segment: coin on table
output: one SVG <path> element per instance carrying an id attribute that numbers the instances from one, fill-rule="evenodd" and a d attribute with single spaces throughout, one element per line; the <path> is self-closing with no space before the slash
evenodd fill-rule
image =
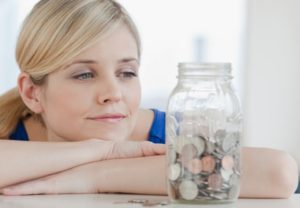
<path id="1" fill-rule="evenodd" d="M 196 198 L 198 194 L 198 188 L 196 184 L 190 180 L 184 180 L 180 183 L 179 188 L 179 192 L 183 199 L 188 200 L 192 200 Z"/>
<path id="2" fill-rule="evenodd" d="M 223 181 L 223 180 L 220 174 L 214 173 L 216 174 L 213 174 L 209 175 L 208 179 L 208 183 L 209 187 L 210 187 L 214 190 L 218 190 L 221 189 Z"/>
<path id="3" fill-rule="evenodd" d="M 213 156 L 209 155 L 208 155 L 206 156 L 205 156 L 201 159 L 202 163 L 202 171 L 210 173 L 214 171 L 216 165 L 216 161 Z"/>
<path id="4" fill-rule="evenodd" d="M 179 177 L 181 173 L 181 166 L 177 163 L 175 164 L 173 164 L 169 166 L 168 175 L 169 179 L 173 181 L 177 180 Z"/>

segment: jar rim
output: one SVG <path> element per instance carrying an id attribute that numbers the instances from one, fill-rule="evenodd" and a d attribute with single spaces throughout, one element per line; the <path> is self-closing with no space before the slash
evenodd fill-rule
<path id="1" fill-rule="evenodd" d="M 197 63 L 181 62 L 178 64 L 179 76 L 227 76 L 231 77 L 231 63 L 227 62 L 211 62 Z"/>
<path id="2" fill-rule="evenodd" d="M 205 62 L 201 63 L 191 62 L 180 62 L 178 65 L 179 68 L 192 68 L 190 69 L 196 68 L 203 69 L 201 68 L 210 69 L 218 69 L 222 68 L 227 69 L 231 69 L 231 63 L 227 62 Z"/>

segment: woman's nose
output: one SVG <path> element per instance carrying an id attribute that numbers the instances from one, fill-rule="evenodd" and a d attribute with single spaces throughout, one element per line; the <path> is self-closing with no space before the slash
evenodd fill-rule
<path id="1" fill-rule="evenodd" d="M 102 82 L 100 86 L 98 85 L 101 89 L 99 89 L 98 94 L 98 101 L 100 104 L 104 104 L 116 102 L 120 101 L 122 98 L 122 94 L 121 87 L 116 79 L 110 78 L 111 79 L 107 79 L 104 81 L 100 81 Z"/>

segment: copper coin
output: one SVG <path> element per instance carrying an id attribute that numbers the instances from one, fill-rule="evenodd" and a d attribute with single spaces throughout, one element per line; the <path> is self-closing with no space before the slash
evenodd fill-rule
<path id="1" fill-rule="evenodd" d="M 215 159 L 213 159 L 215 158 L 209 155 L 208 155 L 206 156 L 205 156 L 201 159 L 202 163 L 202 170 L 205 172 L 211 173 L 215 169 L 216 163 Z"/>
<path id="2" fill-rule="evenodd" d="M 190 172 L 194 174 L 199 174 L 202 170 L 202 161 L 199 159 L 196 158 L 194 159 L 189 162 L 187 167 Z"/>
<path id="3" fill-rule="evenodd" d="M 181 151 L 181 156 L 180 154 L 181 161 L 183 166 L 187 167 L 190 161 L 196 157 L 197 155 L 197 151 L 196 147 L 192 144 L 188 144 L 184 145 Z"/>
<path id="4" fill-rule="evenodd" d="M 210 187 L 215 190 L 219 190 L 222 186 L 223 181 L 221 175 L 219 174 L 211 174 L 208 178 L 208 183 L 209 187 Z"/>
<path id="5" fill-rule="evenodd" d="M 234 166 L 234 160 L 232 156 L 228 155 L 227 155 L 223 157 L 222 160 L 222 167 L 226 170 L 232 170 Z"/>

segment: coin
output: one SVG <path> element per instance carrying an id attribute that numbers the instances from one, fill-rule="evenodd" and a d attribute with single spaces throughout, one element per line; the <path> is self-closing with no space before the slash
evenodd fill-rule
<path id="1" fill-rule="evenodd" d="M 219 190 L 222 186 L 223 181 L 221 175 L 216 173 L 215 174 L 211 174 L 208 178 L 208 183 L 209 187 L 210 187 L 215 190 Z"/>
<path id="2" fill-rule="evenodd" d="M 201 137 L 192 137 L 191 139 L 190 137 L 190 142 L 195 145 L 195 146 L 197 150 L 197 155 L 200 156 L 202 155 L 205 149 L 205 140 Z"/>
<path id="3" fill-rule="evenodd" d="M 202 161 L 199 159 L 196 158 L 190 161 L 189 162 L 187 168 L 191 173 L 195 174 L 199 174 L 202 170 Z"/>
<path id="4" fill-rule="evenodd" d="M 208 155 L 206 156 L 205 156 L 201 159 L 202 163 L 202 170 L 205 172 L 211 173 L 215 169 L 216 163 L 215 159 L 213 159 L 215 158 L 209 155 Z"/>
<path id="5" fill-rule="evenodd" d="M 237 142 L 237 138 L 238 139 L 235 134 L 230 133 L 230 134 L 227 135 L 223 140 L 222 144 L 222 148 L 225 152 L 229 152 L 232 148 L 236 146 Z"/>
<path id="6" fill-rule="evenodd" d="M 169 166 L 169 168 L 168 175 L 169 179 L 173 181 L 178 179 L 180 175 L 181 171 L 181 166 L 177 163 L 175 164 L 173 164 Z"/>
<path id="7" fill-rule="evenodd" d="M 184 136 L 180 135 L 182 136 L 177 136 L 175 142 L 175 148 L 177 153 L 181 154 L 182 150 L 183 147 L 187 144 L 193 144 L 197 150 L 197 155 L 199 156 L 204 152 L 205 148 L 205 141 L 200 137 L 192 137 Z"/>
<path id="8" fill-rule="evenodd" d="M 239 186 L 235 185 L 236 186 L 231 186 L 233 187 L 229 190 L 228 194 L 228 198 L 232 200 L 233 199 L 237 199 L 239 194 Z"/>
<path id="9" fill-rule="evenodd" d="M 182 165 L 186 167 L 192 159 L 196 157 L 197 155 L 197 151 L 196 147 L 192 144 L 187 144 L 185 145 L 184 145 L 181 151 L 180 160 L 181 158 Z"/>
<path id="10" fill-rule="evenodd" d="M 234 166 L 234 161 L 232 156 L 228 155 L 227 155 L 223 157 L 222 160 L 222 167 L 226 170 L 232 170 Z"/>
<path id="11" fill-rule="evenodd" d="M 226 181 L 228 181 L 233 173 L 233 170 L 231 169 L 226 170 L 222 168 L 221 171 L 222 178 Z"/>
<path id="12" fill-rule="evenodd" d="M 186 200 L 192 200 L 196 198 L 198 194 L 198 189 L 197 185 L 193 182 L 189 180 L 184 180 L 180 183 L 179 188 L 179 192 L 183 199 L 184 198 Z"/>

